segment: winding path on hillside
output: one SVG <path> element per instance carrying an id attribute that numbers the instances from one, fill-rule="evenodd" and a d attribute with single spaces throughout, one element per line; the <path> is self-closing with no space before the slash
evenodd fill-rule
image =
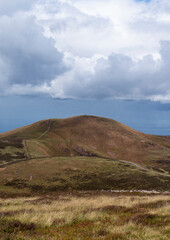
<path id="1" fill-rule="evenodd" d="M 37 140 L 39 140 L 50 131 L 51 125 L 51 119 L 48 120 L 47 130 L 38 137 Z"/>
<path id="2" fill-rule="evenodd" d="M 160 175 L 166 177 L 170 177 L 170 175 L 168 174 L 162 173 L 152 170 L 148 169 L 145 167 L 136 163 L 124 160 L 118 160 L 118 161 L 132 165 L 138 168 L 154 174 Z M 51 123 L 52 123 L 51 119 L 48 120 L 47 128 L 39 137 L 35 138 L 35 139 L 39 140 L 49 132 L 51 127 Z M 28 151 L 26 144 L 26 140 L 23 140 L 22 143 L 23 143 L 23 147 L 25 152 L 25 157 L 26 155 L 27 160 L 35 159 L 36 158 L 31 158 Z M 13 164 L 20 162 L 25 161 L 25 159 L 21 159 L 19 160 L 13 161 L 9 163 L 4 164 L 0 164 L 0 168 Z M 41 158 L 47 158 L 45 157 L 38 157 Z M 56 156 L 51 156 L 54 157 Z"/>
<path id="3" fill-rule="evenodd" d="M 27 149 L 25 140 L 22 141 L 25 153 L 27 159 L 30 159 L 30 157 Z"/>
<path id="4" fill-rule="evenodd" d="M 144 167 L 143 166 L 133 162 L 122 160 L 118 160 L 121 162 L 125 163 L 130 164 L 140 169 L 147 171 L 151 173 L 154 173 L 162 176 L 169 177 L 170 177 L 170 175 L 168 174 L 160 173 L 156 171 L 148 169 Z"/>
<path id="5" fill-rule="evenodd" d="M 160 175 L 166 177 L 170 177 L 170 175 L 168 174 L 160 173 L 156 171 L 148 169 L 144 167 L 143 166 L 133 162 L 122 160 L 117 160 L 120 162 L 126 163 L 134 166 L 138 168 L 154 174 Z M 9 163 L 1 164 L 0 167 L 1 168 L 17 163 L 26 161 L 25 159 L 21 159 L 19 160 L 13 161 Z M 43 157 L 33 158 L 29 157 L 29 155 L 27 149 L 25 148 L 26 153 L 28 154 L 27 157 L 27 162 L 28 160 L 37 159 L 43 159 L 47 157 Z M 52 156 L 50 157 L 50 156 L 48 158 L 53 158 L 56 156 Z M 24 142 L 23 143 L 24 145 Z M 26 145 L 25 146 L 26 148 Z"/>
<path id="6" fill-rule="evenodd" d="M 48 122 L 47 129 L 44 131 L 46 132 L 44 132 L 37 138 L 35 139 L 39 140 L 45 135 L 48 133 L 51 127 L 51 119 L 49 119 Z M 26 140 L 24 140 L 22 141 L 25 153 L 27 159 L 31 159 L 29 155 L 29 154 L 26 144 Z"/>
<path id="7" fill-rule="evenodd" d="M 26 140 L 22 140 L 23 147 L 25 152 L 25 156 L 27 160 L 29 160 L 34 159 L 30 157 L 26 144 Z M 37 138 L 35 139 L 39 140 L 40 139 L 46 134 L 50 131 L 51 125 L 51 119 L 49 119 L 48 122 L 47 129 Z M 0 168 L 2 168 L 6 166 L 7 166 L 20 162 L 25 161 L 25 159 L 21 159 L 19 160 L 13 161 L 9 163 L 0 164 Z"/>

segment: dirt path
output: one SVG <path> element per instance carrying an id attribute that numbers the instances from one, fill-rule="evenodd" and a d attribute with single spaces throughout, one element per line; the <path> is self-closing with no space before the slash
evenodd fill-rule
<path id="1" fill-rule="evenodd" d="M 30 159 L 30 157 L 27 149 L 25 140 L 22 141 L 25 152 L 27 160 L 28 159 Z"/>
<path id="2" fill-rule="evenodd" d="M 160 173 L 156 171 L 148 169 L 140 165 L 133 162 L 126 161 L 124 160 L 119 160 L 122 162 L 130 164 L 136 167 L 149 172 L 157 174 L 162 176 L 169 177 L 170 177 L 170 175 L 168 174 Z"/>
<path id="3" fill-rule="evenodd" d="M 2 164 L 0 164 L 0 169 L 1 171 L 4 167 L 5 170 L 5 167 L 16 163 L 21 162 L 28 160 L 31 160 L 31 157 L 30 157 L 27 149 L 25 140 L 22 140 L 23 147 L 25 152 L 25 156 L 26 158 L 25 159 L 21 159 L 9 162 Z"/>
<path id="4" fill-rule="evenodd" d="M 51 127 L 51 119 L 49 119 L 47 129 L 44 133 L 40 134 L 42 135 L 38 137 L 37 140 L 41 139 L 44 135 L 48 133 Z"/>
<path id="5" fill-rule="evenodd" d="M 49 119 L 47 127 L 47 130 L 41 134 L 38 138 L 35 138 L 38 140 L 42 138 L 43 136 L 49 132 L 51 125 L 51 120 Z M 31 159 L 29 155 L 28 150 L 26 144 L 26 140 L 24 140 L 22 141 L 25 153 L 27 159 Z"/>

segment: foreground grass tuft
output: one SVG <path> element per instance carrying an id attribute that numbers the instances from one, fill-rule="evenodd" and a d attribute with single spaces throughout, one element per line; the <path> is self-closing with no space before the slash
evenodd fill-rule
<path id="1" fill-rule="evenodd" d="M 103 195 L 97 196 L 84 196 L 78 197 L 67 195 L 56 196 L 50 197 L 49 196 L 29 198 L 4 199 L 0 199 L 0 239 L 5 240 L 27 240 L 25 239 L 32 240 L 52 240 L 61 239 L 65 240 L 78 239 L 82 240 L 89 239 L 117 239 L 128 240 L 141 239 L 146 240 L 150 239 L 155 240 L 170 240 L 170 196 L 119 196 L 109 196 Z"/>

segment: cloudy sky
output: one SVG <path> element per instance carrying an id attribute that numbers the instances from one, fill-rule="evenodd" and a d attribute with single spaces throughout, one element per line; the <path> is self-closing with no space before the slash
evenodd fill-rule
<path id="1" fill-rule="evenodd" d="M 0 118 L 1 132 L 44 118 L 55 117 L 64 117 L 82 114 L 89 114 L 110 117 L 143 131 L 158 134 L 170 134 L 170 125 L 168 121 L 170 116 L 170 0 L 162 0 L 139 1 L 133 0 L 28 0 L 0 0 L 0 108 L 1 114 Z"/>

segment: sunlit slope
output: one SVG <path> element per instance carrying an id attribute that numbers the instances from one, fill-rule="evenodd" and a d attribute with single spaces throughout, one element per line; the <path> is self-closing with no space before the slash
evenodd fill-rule
<path id="1" fill-rule="evenodd" d="M 7 138 L 20 138 L 24 139 L 31 138 L 36 138 L 40 136 L 44 131 L 46 131 L 48 124 L 48 120 L 43 120 L 26 126 L 19 128 L 4 133 L 0 133 L 0 139 Z"/>
<path id="2" fill-rule="evenodd" d="M 9 141 L 9 145 L 16 142 L 20 142 L 20 150 L 26 157 L 25 150 L 27 150 L 30 158 L 46 157 L 53 156 L 95 156 L 129 161 L 139 163 L 148 166 L 154 167 L 160 171 L 170 171 L 170 141 L 168 137 L 164 137 L 147 135 L 132 129 L 123 124 L 113 120 L 92 116 L 80 116 L 64 119 L 54 119 L 41 121 L 34 124 L 5 133 L 0 134 L 0 141 L 2 146 L 5 141 Z M 10 151 L 9 146 L 4 148 L 6 152 Z M 25 143 L 25 149 L 23 145 L 23 140 Z M 3 152 L 1 155 L 1 160 L 3 157 Z"/>

